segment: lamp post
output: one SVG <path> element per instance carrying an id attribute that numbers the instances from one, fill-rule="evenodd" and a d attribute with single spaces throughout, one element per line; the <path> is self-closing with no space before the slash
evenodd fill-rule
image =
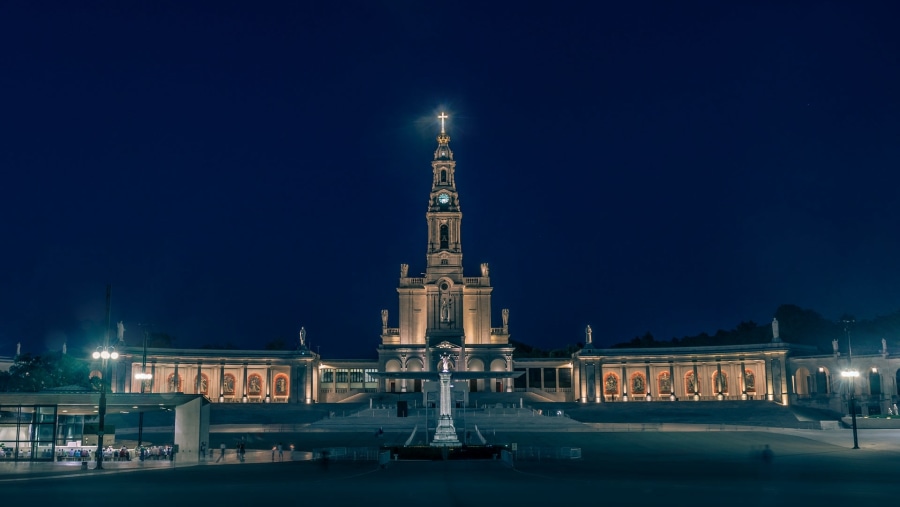
<path id="1" fill-rule="evenodd" d="M 147 347 L 149 330 L 144 327 L 143 340 L 143 351 L 141 369 L 140 373 L 135 374 L 135 378 L 141 381 L 140 393 L 144 395 L 146 381 L 152 379 L 152 374 L 146 373 Z M 143 458 L 142 443 L 142 434 L 143 430 L 144 414 L 143 410 L 140 410 L 139 415 L 138 442 L 138 450 L 141 454 L 141 458 Z"/>
<path id="2" fill-rule="evenodd" d="M 850 340 L 850 326 L 854 321 L 851 319 L 843 319 L 843 324 L 848 343 L 848 365 L 847 369 L 841 372 L 841 376 L 849 380 L 849 394 L 848 405 L 851 415 L 851 422 L 854 445 L 852 449 L 859 449 L 858 442 L 857 425 L 855 401 L 855 378 L 859 376 L 859 371 L 852 369 L 852 348 Z"/>
<path id="3" fill-rule="evenodd" d="M 111 380 L 111 365 L 110 360 L 115 360 L 119 357 L 114 347 L 109 345 L 111 286 L 107 284 L 106 298 L 107 322 L 104 343 L 103 347 L 99 347 L 93 352 L 92 357 L 96 360 L 101 358 L 100 391 L 100 398 L 98 406 L 99 423 L 98 426 L 98 445 L 96 459 L 97 463 L 96 469 L 103 469 L 102 463 L 103 459 L 103 442 L 105 430 L 106 398 L 107 383 Z"/>

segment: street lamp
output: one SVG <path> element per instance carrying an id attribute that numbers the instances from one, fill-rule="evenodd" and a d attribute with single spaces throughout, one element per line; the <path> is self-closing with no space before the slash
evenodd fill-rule
<path id="1" fill-rule="evenodd" d="M 100 388 L 100 398 L 98 408 L 99 421 L 98 430 L 98 444 L 96 460 L 97 464 L 96 468 L 102 470 L 103 452 L 103 442 L 105 430 L 106 398 L 107 383 L 111 380 L 112 373 L 110 360 L 114 361 L 118 359 L 119 355 L 115 348 L 109 345 L 110 313 L 111 291 L 111 286 L 107 284 L 106 291 L 106 303 L 107 323 L 105 337 L 103 346 L 98 348 L 93 352 L 92 357 L 96 360 L 101 359 Z"/>
<path id="2" fill-rule="evenodd" d="M 100 399 L 98 407 L 99 419 L 98 433 L 97 464 L 97 469 L 103 469 L 102 463 L 103 459 L 103 442 L 105 430 L 105 417 L 107 406 L 106 394 L 107 386 L 112 374 L 111 369 L 111 361 L 118 359 L 119 355 L 112 346 L 103 346 L 94 351 L 92 355 L 93 359 L 102 359 L 102 366 L 100 380 Z"/>
<path id="3" fill-rule="evenodd" d="M 848 405 L 851 415 L 851 422 L 854 445 L 852 449 L 859 449 L 858 443 L 857 424 L 855 400 L 855 380 L 859 375 L 859 371 L 852 369 L 852 348 L 850 340 L 850 332 L 849 327 L 854 321 L 851 319 L 843 319 L 843 324 L 848 343 L 848 364 L 847 369 L 841 372 L 841 376 L 849 380 L 849 396 Z"/>
<path id="4" fill-rule="evenodd" d="M 140 393 L 144 395 L 146 382 L 152 378 L 152 374 L 146 372 L 147 346 L 149 330 L 145 328 L 143 335 L 143 352 L 141 368 L 141 372 L 135 374 L 135 378 L 141 381 Z M 141 459 L 143 459 L 142 441 L 142 437 L 144 417 L 144 412 L 142 408 L 139 412 L 138 445 L 138 449 L 141 454 Z"/>

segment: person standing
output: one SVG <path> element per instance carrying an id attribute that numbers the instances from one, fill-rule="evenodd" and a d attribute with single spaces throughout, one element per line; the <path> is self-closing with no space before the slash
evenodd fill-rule
<path id="1" fill-rule="evenodd" d="M 216 462 L 217 463 L 221 460 L 225 458 L 226 446 L 224 442 L 220 444 L 220 455 Z"/>
<path id="2" fill-rule="evenodd" d="M 239 455 L 241 463 L 242 462 L 244 462 L 245 458 L 245 445 L 243 441 L 238 445 L 239 451 Z"/>
<path id="3" fill-rule="evenodd" d="M 277 446 L 279 461 L 283 461 L 283 447 L 282 443 L 279 442 Z"/>

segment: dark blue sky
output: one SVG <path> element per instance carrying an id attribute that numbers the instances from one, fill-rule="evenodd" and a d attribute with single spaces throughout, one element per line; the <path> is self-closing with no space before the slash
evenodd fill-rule
<path id="1" fill-rule="evenodd" d="M 502 307 L 510 309 L 511 338 L 549 349 L 581 341 L 587 323 L 599 344 L 618 343 L 649 331 L 660 340 L 732 328 L 745 319 L 767 324 L 779 304 L 796 304 L 837 320 L 846 311 L 863 320 L 900 310 L 900 176 L 900 36 L 896 2 L 586 2 L 580 8 L 565 2 L 11 2 L 0 3 L 0 232 L 0 354 L 51 349 L 94 346 L 103 339 L 106 283 L 112 286 L 112 321 L 124 320 L 129 342 L 139 342 L 138 322 L 169 333 L 183 346 L 228 343 L 257 349 L 276 338 L 294 340 L 301 324 L 322 354 L 332 358 L 374 356 L 385 307 L 396 325 L 399 264 L 410 263 L 410 273 L 424 272 L 427 199 L 440 110 L 448 111 L 463 215 L 463 251 L 467 274 L 490 262 L 496 327 Z"/>

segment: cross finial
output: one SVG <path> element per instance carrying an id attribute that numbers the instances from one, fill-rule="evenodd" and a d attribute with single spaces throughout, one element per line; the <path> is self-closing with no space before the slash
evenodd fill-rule
<path id="1" fill-rule="evenodd" d="M 446 112 L 442 112 L 438 117 L 441 121 L 441 134 L 445 134 L 445 119 L 449 118 L 448 117 L 445 113 Z"/>

